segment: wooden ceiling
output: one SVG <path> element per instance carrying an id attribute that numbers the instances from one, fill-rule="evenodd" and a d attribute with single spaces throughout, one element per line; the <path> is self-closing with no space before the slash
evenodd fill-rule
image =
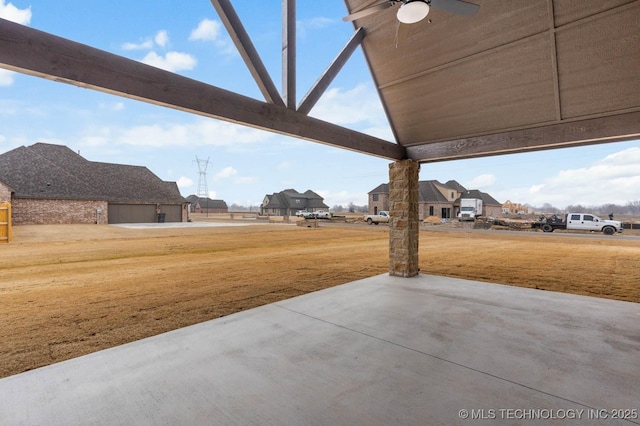
<path id="1" fill-rule="evenodd" d="M 468 0 L 481 6 L 472 17 L 457 16 L 432 7 L 427 20 L 411 25 L 399 25 L 395 16 L 398 5 L 355 21 L 355 27 L 364 27 L 365 35 L 362 46 L 397 140 L 407 151 L 408 157 L 421 161 L 433 161 L 634 139 L 640 136 L 640 1 L 617 0 Z M 344 0 L 351 13 L 381 2 L 377 0 Z"/>
<path id="2" fill-rule="evenodd" d="M 415 24 L 398 26 L 395 16 L 397 5 L 354 22 L 354 35 L 315 87 L 297 106 L 295 100 L 295 0 L 283 0 L 283 66 L 284 96 L 277 93 L 229 0 L 210 0 L 241 53 L 266 100 L 256 100 L 62 38 L 0 19 L 0 67 L 203 115 L 394 160 L 410 158 L 421 163 L 636 139 L 640 139 L 640 0 L 472 0 L 481 7 L 473 17 L 457 16 L 432 8 L 427 20 Z M 309 117 L 307 113 L 358 44 L 362 47 L 396 140 L 386 141 Z M 381 2 L 377 0 L 345 0 L 345 15 Z"/>

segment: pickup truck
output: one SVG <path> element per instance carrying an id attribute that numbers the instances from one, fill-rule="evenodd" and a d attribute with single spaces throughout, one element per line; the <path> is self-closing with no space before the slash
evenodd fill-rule
<path id="1" fill-rule="evenodd" d="M 532 228 L 542 229 L 543 232 L 552 232 L 557 229 L 592 231 L 602 232 L 607 235 L 613 235 L 617 232 L 620 233 L 623 231 L 622 224 L 620 221 L 602 219 L 592 214 L 578 213 L 569 213 L 562 217 L 555 215 L 549 217 L 541 216 L 538 221 L 532 223 Z"/>
<path id="2" fill-rule="evenodd" d="M 316 210 L 318 211 L 313 212 L 313 217 L 318 218 L 330 219 L 331 217 L 331 213 L 328 211 Z"/>
<path id="3" fill-rule="evenodd" d="M 311 212 L 309 211 L 301 211 L 303 210 L 296 212 L 296 216 L 302 217 L 306 219 L 321 218 L 331 219 L 331 214 L 329 211 L 325 211 L 319 210 Z"/>
<path id="4" fill-rule="evenodd" d="M 369 225 L 373 224 L 377 225 L 382 222 L 384 223 L 388 223 L 390 218 L 389 213 L 388 211 L 380 211 L 379 214 L 375 215 L 366 215 L 365 214 L 364 219 Z"/>

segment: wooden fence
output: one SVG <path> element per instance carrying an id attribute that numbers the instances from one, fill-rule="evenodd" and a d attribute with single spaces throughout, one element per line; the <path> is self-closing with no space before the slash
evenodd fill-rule
<path id="1" fill-rule="evenodd" d="M 0 203 L 0 243 L 6 243 L 10 242 L 12 237 L 11 233 L 12 229 L 11 218 L 11 203 Z"/>

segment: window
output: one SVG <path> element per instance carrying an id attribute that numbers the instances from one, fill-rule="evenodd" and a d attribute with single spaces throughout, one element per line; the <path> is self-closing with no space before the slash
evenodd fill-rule
<path id="1" fill-rule="evenodd" d="M 455 193 L 453 192 L 451 192 L 451 199 L 454 200 L 455 198 Z"/>
<path id="2" fill-rule="evenodd" d="M 591 215 L 584 215 L 584 220 L 587 221 L 593 221 L 594 219 L 595 218 Z"/>
<path id="3" fill-rule="evenodd" d="M 372 194 L 372 200 L 375 201 L 379 201 L 379 194 Z"/>
<path id="4" fill-rule="evenodd" d="M 296 204 L 300 204 L 301 200 L 299 199 L 297 199 L 295 200 Z"/>
<path id="5" fill-rule="evenodd" d="M 571 220 L 580 220 L 580 215 L 578 214 L 575 214 L 571 215 Z"/>
<path id="6" fill-rule="evenodd" d="M 434 206 L 429 206 L 429 216 L 434 216 Z"/>

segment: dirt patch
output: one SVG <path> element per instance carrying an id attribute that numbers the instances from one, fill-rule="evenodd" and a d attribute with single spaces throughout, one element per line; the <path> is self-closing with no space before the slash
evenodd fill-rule
<path id="1" fill-rule="evenodd" d="M 365 226 L 323 226 L 310 228 L 288 225 L 265 224 L 241 227 L 155 229 L 128 229 L 102 225 L 19 226 L 14 228 L 14 242 L 0 247 L 0 297 L 2 301 L 0 339 L 0 377 L 9 375 L 287 298 L 387 272 L 388 268 L 388 228 Z M 640 248 L 637 242 L 615 239 L 571 239 L 549 236 L 486 233 L 420 231 L 420 265 L 422 272 L 529 287 L 640 302 Z"/>

